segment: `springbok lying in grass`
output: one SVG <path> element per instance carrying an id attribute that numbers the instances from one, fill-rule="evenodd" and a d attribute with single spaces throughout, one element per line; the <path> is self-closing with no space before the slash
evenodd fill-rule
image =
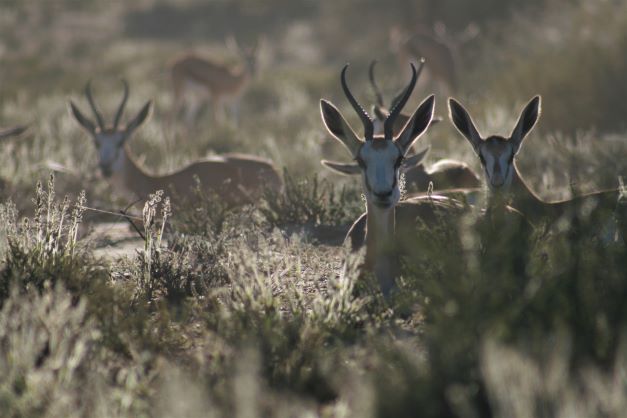
<path id="1" fill-rule="evenodd" d="M 189 53 L 178 58 L 171 64 L 171 75 L 174 91 L 174 100 L 173 115 L 177 115 L 183 105 L 183 101 L 186 90 L 199 90 L 207 95 L 211 102 L 215 119 L 225 119 L 225 102 L 230 102 L 235 119 L 239 118 L 239 100 L 256 71 L 258 44 L 252 47 L 246 48 L 240 48 L 234 38 L 229 38 L 232 49 L 236 50 L 243 60 L 241 65 L 233 67 L 209 58 L 204 58 L 195 54 Z M 188 109 L 187 119 L 190 123 L 197 111 L 197 107 Z"/>
<path id="2" fill-rule="evenodd" d="M 600 191 L 575 197 L 569 200 L 547 202 L 541 199 L 525 182 L 516 164 L 515 157 L 520 150 L 523 141 L 535 125 L 540 116 L 541 100 L 540 96 L 536 96 L 526 105 L 509 137 L 495 135 L 485 138 L 481 136 L 468 112 L 460 103 L 453 99 L 449 99 L 450 119 L 461 134 L 470 142 L 481 161 L 486 177 L 489 194 L 489 205 L 507 204 L 522 212 L 534 226 L 547 221 L 549 225 L 557 221 L 565 221 L 569 223 L 574 218 L 589 219 L 599 223 L 599 227 L 607 231 L 615 228 L 613 218 L 620 193 L 619 189 Z"/>
<path id="3" fill-rule="evenodd" d="M 404 159 L 402 169 L 404 175 L 406 188 L 410 191 L 425 192 L 429 189 L 430 184 L 434 184 L 432 189 L 440 191 L 452 189 L 474 189 L 477 193 L 481 185 L 479 177 L 465 162 L 449 159 L 440 160 L 427 168 L 422 162 L 428 151 L 427 148 L 420 152 Z M 369 78 L 378 102 L 373 106 L 374 122 L 374 135 L 383 134 L 383 126 L 390 113 L 384 102 L 383 96 L 375 80 L 374 69 L 377 61 L 372 61 L 369 70 Z M 360 170 L 357 164 L 346 164 L 338 162 L 327 161 L 326 165 L 346 174 L 360 174 Z M 399 135 L 411 116 L 400 112 L 394 122 L 393 131 L 395 135 Z M 402 97 L 404 90 L 392 100 L 392 108 L 396 105 Z M 422 61 L 416 76 L 419 77 L 424 64 Z M 430 126 L 435 123 L 433 119 Z"/>
<path id="4" fill-rule="evenodd" d="M 174 192 L 174 197 L 188 197 L 199 180 L 203 189 L 213 192 L 228 206 L 246 203 L 256 200 L 263 192 L 265 187 L 278 191 L 282 186 L 282 181 L 271 161 L 252 156 L 236 154 L 227 154 L 198 161 L 170 174 L 162 175 L 152 175 L 139 165 L 131 153 L 127 142 L 135 130 L 148 118 L 153 103 L 149 100 L 128 124 L 120 126 L 121 120 L 129 93 L 128 84 L 123 80 L 124 95 L 115 115 L 113 125 L 107 126 L 93 99 L 89 82 L 85 89 L 85 94 L 97 121 L 97 125 L 83 114 L 74 103 L 70 101 L 71 113 L 77 121 L 93 138 L 97 147 L 101 172 L 109 181 L 117 193 L 135 195 L 141 199 L 146 199 L 149 194 L 161 189 L 170 194 Z"/>
<path id="5" fill-rule="evenodd" d="M 362 176 L 364 192 L 366 200 L 366 213 L 356 221 L 346 238 L 355 243 L 363 239 L 365 217 L 366 229 L 366 253 L 365 266 L 375 274 L 384 294 L 388 295 L 395 285 L 395 279 L 400 271 L 398 255 L 415 251 L 416 229 L 420 221 L 432 224 L 438 224 L 445 220 L 451 222 L 454 215 L 462 212 L 462 205 L 457 201 L 439 196 L 433 196 L 413 199 L 399 203 L 401 195 L 399 184 L 400 168 L 410 147 L 425 131 L 433 118 L 434 96 L 430 96 L 422 102 L 399 135 L 394 136 L 393 129 L 395 120 L 410 96 L 415 86 L 417 76 L 415 67 L 411 64 L 412 78 L 403 95 L 384 123 L 383 135 L 374 135 L 374 123 L 368 114 L 352 95 L 346 83 L 347 65 L 341 72 L 341 82 L 345 95 L 360 118 L 364 127 L 364 136 L 360 139 L 334 105 L 325 100 L 321 100 L 321 115 L 327 129 L 331 135 L 345 146 L 356 161 Z M 335 170 L 346 171 L 323 160 L 322 163 Z M 347 174 L 354 174 L 354 169 L 350 166 Z"/>

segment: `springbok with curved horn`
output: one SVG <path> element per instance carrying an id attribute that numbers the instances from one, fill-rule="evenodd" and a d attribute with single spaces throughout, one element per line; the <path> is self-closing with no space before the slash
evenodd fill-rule
<path id="1" fill-rule="evenodd" d="M 417 77 L 415 66 L 411 65 L 412 78 L 401 99 L 391 111 L 383 126 L 383 135 L 375 135 L 373 121 L 349 90 L 346 81 L 347 64 L 341 72 L 341 85 L 348 100 L 361 119 L 364 129 L 364 136 L 360 139 L 335 106 L 326 100 L 321 100 L 321 115 L 327 129 L 332 136 L 345 146 L 357 162 L 362 177 L 364 192 L 366 199 L 366 213 L 356 221 L 347 237 L 354 243 L 360 240 L 359 235 L 365 233 L 361 227 L 366 217 L 366 254 L 365 267 L 374 272 L 385 296 L 394 288 L 396 278 L 400 271 L 398 255 L 412 252 L 407 250 L 415 241 L 416 220 L 437 223 L 445 217 L 450 220 L 452 214 L 461 212 L 461 203 L 441 196 L 431 196 L 427 198 L 418 198 L 399 203 L 401 195 L 399 185 L 400 168 L 407 153 L 411 146 L 425 131 L 433 118 L 434 96 L 430 96 L 421 103 L 400 134 L 395 136 L 393 130 L 394 123 L 413 91 Z M 327 165 L 334 170 L 338 168 L 331 165 Z M 351 167 L 349 175 L 354 171 Z"/>
<path id="2" fill-rule="evenodd" d="M 469 141 L 480 160 L 485 173 L 489 194 L 488 199 L 491 206 L 507 204 L 523 213 L 531 223 L 537 224 L 548 221 L 550 225 L 559 220 L 569 221 L 575 217 L 588 214 L 596 221 L 600 221 L 604 229 L 608 228 L 608 222 L 614 223 L 612 220 L 620 193 L 619 189 L 600 191 L 575 197 L 569 200 L 547 202 L 541 199 L 525 182 L 516 164 L 515 158 L 519 151 L 525 138 L 534 127 L 539 118 L 541 110 L 541 96 L 535 96 L 523 109 L 515 126 L 509 137 L 494 135 L 484 138 L 480 134 L 467 110 L 455 99 L 449 99 L 450 119 L 460 133 Z"/>
<path id="3" fill-rule="evenodd" d="M 187 89 L 199 89 L 205 93 L 212 102 L 215 119 L 223 119 L 225 115 L 225 102 L 230 102 L 236 120 L 239 116 L 239 101 L 245 89 L 256 72 L 258 55 L 258 43 L 252 47 L 242 49 L 232 37 L 230 43 L 242 58 L 242 64 L 234 67 L 191 53 L 186 54 L 176 59 L 171 65 L 171 75 L 174 91 L 174 100 L 173 115 L 177 114 L 183 105 L 183 97 Z M 190 122 L 198 108 L 188 110 L 187 118 Z"/>
<path id="4" fill-rule="evenodd" d="M 428 168 L 421 162 L 422 158 L 412 158 L 405 159 L 403 166 L 407 188 L 422 192 L 427 191 L 430 183 L 434 185 L 434 190 L 461 189 L 478 189 L 481 185 L 479 177 L 466 163 L 451 159 L 444 159 L 438 161 Z M 375 80 L 374 71 L 377 62 L 373 60 L 370 65 L 369 72 L 369 77 L 377 102 L 373 107 L 375 134 L 382 133 L 383 125 L 389 114 L 389 110 L 385 105 L 382 93 Z M 398 135 L 411 116 L 400 112 L 394 124 L 394 133 Z M 395 107 L 405 91 L 401 91 L 391 102 L 391 107 Z M 424 58 L 419 66 L 418 77 L 424 64 Z M 434 124 L 438 119 L 433 119 L 430 126 Z M 421 152 L 422 156 L 426 155 L 426 152 Z"/>
<path id="5" fill-rule="evenodd" d="M 170 192 L 174 192 L 181 197 L 189 196 L 198 179 L 203 188 L 215 193 L 229 206 L 246 203 L 256 200 L 263 192 L 265 187 L 278 191 L 282 186 L 282 182 L 274 166 L 270 161 L 256 157 L 238 154 L 227 154 L 195 162 L 173 173 L 165 175 L 152 175 L 139 165 L 131 153 L 127 142 L 135 130 L 148 118 L 153 103 L 149 100 L 132 120 L 121 128 L 120 123 L 128 97 L 128 84 L 123 80 L 124 90 L 123 98 L 116 112 L 113 125 L 107 126 L 92 97 L 90 82 L 85 89 L 85 94 L 96 118 L 97 124 L 83 115 L 74 102 L 70 100 L 70 109 L 73 116 L 77 121 L 93 138 L 98 151 L 99 165 L 102 173 L 112 185 L 117 193 L 133 194 L 142 199 L 147 198 L 148 194 L 160 189 Z"/>

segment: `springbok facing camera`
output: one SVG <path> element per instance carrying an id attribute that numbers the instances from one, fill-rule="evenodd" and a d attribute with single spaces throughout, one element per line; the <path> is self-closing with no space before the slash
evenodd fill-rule
<path id="1" fill-rule="evenodd" d="M 467 110 L 453 98 L 449 99 L 450 119 L 460 133 L 469 141 L 480 160 L 485 173 L 489 192 L 489 204 L 494 205 L 508 204 L 520 211 L 534 224 L 546 221 L 551 224 L 558 220 L 569 220 L 575 217 L 588 214 L 594 219 L 600 222 L 600 227 L 613 229 L 615 227 L 607 224 L 613 216 L 620 193 L 620 189 L 606 190 L 574 197 L 573 199 L 555 202 L 546 202 L 536 195 L 525 182 L 516 164 L 515 158 L 519 151 L 525 138 L 533 128 L 540 116 L 541 102 L 540 96 L 535 96 L 524 108 L 513 130 L 508 138 L 496 135 L 485 138 L 481 136 Z"/>
<path id="2" fill-rule="evenodd" d="M 373 122 L 368 114 L 352 95 L 346 83 L 347 64 L 341 72 L 341 82 L 345 95 L 360 118 L 364 127 L 364 135 L 363 139 L 358 136 L 333 104 L 325 100 L 321 100 L 321 115 L 327 129 L 331 135 L 345 146 L 357 162 L 362 177 L 364 192 L 366 199 L 366 213 L 356 221 L 347 237 L 353 242 L 361 240 L 358 235 L 363 234 L 363 219 L 366 218 L 366 268 L 373 271 L 378 280 L 384 295 L 388 295 L 393 288 L 400 269 L 397 257 L 400 253 L 412 253 L 406 249 L 415 242 L 417 220 L 438 223 L 444 217 L 461 212 L 461 203 L 439 196 L 414 199 L 399 203 L 401 195 L 399 185 L 400 168 L 410 147 L 425 131 L 433 118 L 434 96 L 430 96 L 422 102 L 399 135 L 393 135 L 394 122 L 409 98 L 415 86 L 417 75 L 415 67 L 411 64 L 412 78 L 402 97 L 390 113 L 384 124 L 383 135 L 375 135 Z M 352 175 L 355 170 L 352 166 L 347 172 Z M 339 169 L 328 164 L 328 168 Z"/>
<path id="3" fill-rule="evenodd" d="M 481 185 L 479 177 L 466 163 L 451 159 L 440 160 L 427 169 L 421 162 L 426 153 L 421 151 L 420 156 L 407 158 L 404 162 L 403 169 L 407 188 L 422 192 L 427 191 L 430 183 L 434 185 L 434 190 L 463 189 L 478 189 Z M 377 61 L 372 61 L 369 70 L 369 78 L 378 102 L 373 107 L 375 117 L 374 124 L 374 134 L 383 133 L 383 124 L 390 113 L 384 103 L 383 96 L 376 82 L 374 75 L 374 68 Z M 400 113 L 395 121 L 393 129 L 395 135 L 399 133 L 411 116 Z M 393 108 L 403 95 L 402 91 L 391 103 Z M 418 72 L 418 77 L 424 64 L 422 59 Z M 341 165 L 341 163 L 331 162 L 329 164 Z M 356 166 L 354 173 L 359 173 Z M 430 126 L 434 124 L 435 118 Z"/>
<path id="4" fill-rule="evenodd" d="M 85 89 L 85 93 L 98 125 L 83 115 L 76 105 L 70 100 L 70 109 L 73 116 L 77 121 L 93 138 L 98 151 L 99 165 L 102 173 L 112 185 L 117 193 L 133 194 L 142 199 L 147 198 L 148 194 L 160 189 L 164 190 L 168 193 L 174 192 L 181 197 L 189 196 L 198 179 L 203 188 L 217 194 L 226 205 L 236 205 L 254 201 L 262 194 L 265 187 L 278 191 L 282 186 L 282 181 L 271 161 L 251 156 L 236 154 L 228 154 L 199 161 L 173 173 L 159 176 L 150 174 L 136 162 L 130 151 L 127 141 L 135 130 L 148 118 L 153 103 L 149 100 L 127 125 L 119 126 L 129 94 L 128 84 L 123 80 L 124 94 L 121 102 L 116 112 L 113 125 L 107 126 L 93 99 L 89 82 Z"/>
<path id="5" fill-rule="evenodd" d="M 226 102 L 230 102 L 235 119 L 239 119 L 239 100 L 245 89 L 256 72 L 257 62 L 258 42 L 254 47 L 241 48 L 234 39 L 230 37 L 230 43 L 242 58 L 242 65 L 232 67 L 222 63 L 190 53 L 184 55 L 175 60 L 171 66 L 171 75 L 174 92 L 174 98 L 173 117 L 178 114 L 182 106 L 185 93 L 188 89 L 201 90 L 211 100 L 215 119 L 224 119 Z M 198 108 L 188 109 L 187 118 L 189 122 L 193 119 Z"/>
<path id="6" fill-rule="evenodd" d="M 466 163 L 451 159 L 444 159 L 438 161 L 427 169 L 422 162 L 429 149 L 429 147 L 420 152 L 404 159 L 401 170 L 404 174 L 406 187 L 408 191 L 426 192 L 433 183 L 433 190 L 443 191 L 453 189 L 461 193 L 477 193 L 481 185 L 479 177 Z M 385 105 L 382 93 L 377 84 L 374 75 L 376 61 L 372 61 L 369 70 L 370 82 L 376 97 L 377 103 L 373 106 L 374 122 L 374 134 L 383 134 L 383 125 L 390 112 Z M 326 161 L 327 166 L 345 174 L 361 174 L 358 165 L 353 163 L 349 164 L 331 161 Z M 400 112 L 394 123 L 393 131 L 395 135 L 399 134 L 410 118 L 410 116 Z M 392 102 L 392 108 L 396 105 L 404 93 L 404 89 Z M 417 77 L 419 76 L 424 61 L 421 61 Z M 430 126 L 437 120 L 432 119 Z"/>

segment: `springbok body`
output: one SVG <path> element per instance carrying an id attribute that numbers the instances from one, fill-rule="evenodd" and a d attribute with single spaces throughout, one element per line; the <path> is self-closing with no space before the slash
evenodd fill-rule
<path id="1" fill-rule="evenodd" d="M 345 77 L 347 66 L 342 70 L 341 79 L 344 92 L 352 106 L 360 117 L 364 126 L 364 135 L 363 139 L 356 134 L 334 105 L 325 100 L 321 100 L 321 114 L 327 130 L 347 148 L 358 164 L 358 172 L 352 165 L 347 170 L 324 161 L 322 163 L 345 174 L 361 174 L 366 198 L 366 213 L 356 221 L 357 225 L 367 217 L 366 252 L 365 267 L 375 274 L 385 296 L 392 290 L 399 272 L 398 255 L 407 252 L 411 253 L 416 250 L 411 246 L 415 243 L 417 219 L 432 222 L 440 221 L 444 218 L 450 220 L 450 215 L 461 211 L 461 203 L 442 197 L 421 198 L 399 204 L 401 194 L 399 186 L 400 169 L 404 159 L 411 146 L 425 131 L 433 118 L 434 96 L 428 97 L 417 109 L 399 135 L 394 135 L 393 131 L 394 121 L 412 93 L 417 78 L 416 69 L 412 64 L 412 78 L 402 97 L 390 113 L 384 124 L 383 135 L 375 135 L 373 121 L 349 90 Z M 354 227 L 346 238 L 353 240 L 360 228 Z"/>
<path id="2" fill-rule="evenodd" d="M 225 113 L 224 108 L 226 102 L 231 102 L 233 108 L 234 116 L 238 118 L 239 106 L 239 100 L 256 70 L 257 46 L 243 50 L 237 47 L 243 59 L 243 63 L 235 67 L 190 53 L 182 56 L 175 60 L 171 66 L 171 75 L 174 92 L 174 112 L 175 116 L 181 109 L 186 89 L 201 90 L 212 102 L 215 118 L 224 117 Z M 192 119 L 196 110 L 189 110 L 188 119 Z"/>
<path id="3" fill-rule="evenodd" d="M 86 95 L 97 120 L 97 125 L 81 113 L 76 105 L 70 101 L 71 112 L 80 125 L 88 131 L 94 139 L 99 155 L 99 165 L 102 173 L 109 181 L 117 193 L 134 195 L 142 199 L 147 198 L 148 194 L 160 189 L 172 194 L 175 200 L 188 198 L 199 180 L 203 189 L 214 193 L 229 206 L 252 202 L 261 195 L 265 187 L 278 191 L 283 185 L 276 170 L 270 161 L 252 156 L 236 154 L 230 154 L 198 161 L 176 172 L 165 175 L 152 175 L 142 168 L 132 156 L 127 143 L 133 132 L 147 119 L 151 109 L 151 101 L 147 102 L 136 116 L 124 127 L 118 126 L 128 97 L 128 85 L 124 81 L 124 97 L 118 109 L 112 126 L 105 126 L 104 121 L 93 100 L 89 83 L 86 88 Z"/>
<path id="4" fill-rule="evenodd" d="M 474 150 L 479 157 L 485 173 L 489 194 L 488 199 L 490 205 L 508 204 L 523 213 L 535 226 L 546 221 L 550 225 L 559 220 L 570 221 L 574 218 L 590 216 L 605 227 L 613 216 L 620 193 L 618 189 L 602 191 L 579 196 L 572 199 L 554 202 L 546 202 L 536 195 L 526 183 L 516 165 L 515 159 L 525 138 L 535 125 L 540 115 L 541 99 L 537 95 L 524 108 L 514 129 L 508 138 L 500 136 L 491 136 L 484 139 L 479 133 L 470 115 L 461 104 L 453 99 L 449 99 L 450 118 L 458 130 L 472 145 Z"/>

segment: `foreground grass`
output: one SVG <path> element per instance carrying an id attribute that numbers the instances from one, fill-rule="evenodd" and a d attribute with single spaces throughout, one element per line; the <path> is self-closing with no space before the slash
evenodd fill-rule
<path id="1" fill-rule="evenodd" d="M 252 215 L 239 219 L 238 212 L 206 225 L 197 235 L 182 234 L 170 225 L 167 199 L 156 195 L 144 208 L 145 247 L 135 255 L 109 263 L 95 258 L 87 243 L 75 238 L 85 201 L 56 200 L 52 179 L 46 187 L 39 187 L 35 196 L 35 218 L 18 221 L 14 205 L 2 205 L 3 260 L 0 300 L 0 405 L 6 416 L 245 416 L 410 417 L 420 410 L 420 416 L 528 416 L 529 411 L 545 410 L 559 415 L 577 411 L 584 416 L 621 416 L 625 403 L 625 351 L 622 338 L 626 335 L 627 250 L 623 242 L 602 243 L 581 228 L 558 234 L 503 237 L 499 230 L 485 229 L 472 217 L 458 227 L 464 248 L 434 252 L 436 236 L 426 229 L 415 254 L 426 257 L 419 271 L 406 270 L 397 295 L 386 303 L 369 277 L 358 274 L 361 256 L 285 234 L 271 225 L 282 216 Z M 524 259 L 524 269 L 511 268 Z"/>

